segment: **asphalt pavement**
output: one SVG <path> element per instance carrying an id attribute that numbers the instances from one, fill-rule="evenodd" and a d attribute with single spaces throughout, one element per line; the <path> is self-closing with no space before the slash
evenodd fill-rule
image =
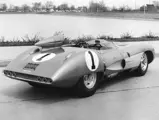
<path id="1" fill-rule="evenodd" d="M 0 118 L 4 120 L 29 120 L 33 119 L 42 120 L 87 120 L 146 120 L 158 120 L 159 116 L 159 96 L 158 98 L 159 92 L 159 69 L 158 65 L 159 61 L 159 58 L 156 58 L 154 62 L 149 65 L 148 71 L 146 75 L 142 77 L 137 77 L 133 75 L 123 75 L 119 77 L 116 77 L 108 81 L 101 83 L 100 87 L 97 91 L 95 95 L 87 98 L 78 98 L 71 94 L 70 95 L 71 91 L 67 91 L 62 89 L 48 88 L 36 89 L 32 87 L 26 83 L 19 81 L 13 80 L 5 77 L 2 73 L 3 68 L 0 68 Z"/>
<path id="2" fill-rule="evenodd" d="M 132 74 L 126 75 L 121 75 L 120 77 L 116 77 L 108 81 L 101 83 L 100 86 L 95 95 L 87 98 L 78 98 L 72 95 L 72 91 L 63 89 L 51 88 L 46 88 L 36 89 L 27 84 L 27 83 L 7 78 L 3 75 L 2 70 L 5 68 L 3 67 L 0 68 L 0 119 L 3 120 L 51 120 L 111 120 L 158 120 L 159 118 L 159 66 L 158 68 L 159 61 L 159 57 L 155 57 L 157 58 L 150 64 L 146 76 L 138 77 Z M 10 59 L 11 58 L 16 55 L 14 54 Z M 8 54 L 12 55 L 11 53 Z"/>

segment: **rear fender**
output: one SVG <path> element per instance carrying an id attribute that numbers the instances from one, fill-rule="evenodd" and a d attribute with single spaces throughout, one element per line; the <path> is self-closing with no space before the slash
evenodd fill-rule
<path id="1" fill-rule="evenodd" d="M 71 86 L 75 85 L 78 81 L 83 75 L 90 74 L 94 72 L 98 73 L 103 72 L 104 72 L 104 65 L 99 55 L 95 51 L 89 50 L 87 51 L 86 51 L 79 53 L 78 54 L 73 56 L 67 60 L 65 62 L 61 68 L 52 76 L 52 79 L 57 86 L 63 86 L 68 87 L 66 86 Z M 92 64 L 92 60 L 91 56 L 92 57 L 93 55 L 94 61 Z M 93 63 L 94 65 L 94 67 L 93 68 Z M 89 54 L 92 54 L 92 56 L 91 55 Z"/>

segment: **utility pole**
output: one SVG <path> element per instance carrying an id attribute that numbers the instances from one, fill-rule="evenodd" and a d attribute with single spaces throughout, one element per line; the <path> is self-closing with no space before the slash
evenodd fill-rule
<path id="1" fill-rule="evenodd" d="M 135 11 L 136 9 L 136 0 L 135 1 Z"/>
<path id="2" fill-rule="evenodd" d="M 146 5 L 144 5 L 144 15 L 146 12 L 145 13 L 146 10 L 145 9 Z"/>

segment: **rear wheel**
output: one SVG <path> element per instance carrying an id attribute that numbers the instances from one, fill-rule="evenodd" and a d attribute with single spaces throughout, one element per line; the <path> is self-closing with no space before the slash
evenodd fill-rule
<path id="1" fill-rule="evenodd" d="M 148 59 L 146 53 L 143 53 L 142 58 L 141 56 L 140 64 L 136 71 L 137 72 L 139 76 L 141 76 L 145 75 L 146 71 L 147 73 L 148 65 Z"/>
<path id="2" fill-rule="evenodd" d="M 81 77 L 76 86 L 76 91 L 78 96 L 81 97 L 87 97 L 93 95 L 96 91 L 98 84 L 98 77 L 97 73 L 90 73 L 92 74 L 85 75 Z"/>

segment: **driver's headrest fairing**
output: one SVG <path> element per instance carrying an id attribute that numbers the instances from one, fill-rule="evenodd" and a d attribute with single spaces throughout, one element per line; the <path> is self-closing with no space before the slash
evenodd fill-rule
<path id="1" fill-rule="evenodd" d="M 50 45 L 59 43 L 63 43 L 65 39 L 63 35 L 56 35 L 58 36 L 53 36 L 40 41 L 35 44 L 37 46 L 41 46 L 39 47 Z"/>

